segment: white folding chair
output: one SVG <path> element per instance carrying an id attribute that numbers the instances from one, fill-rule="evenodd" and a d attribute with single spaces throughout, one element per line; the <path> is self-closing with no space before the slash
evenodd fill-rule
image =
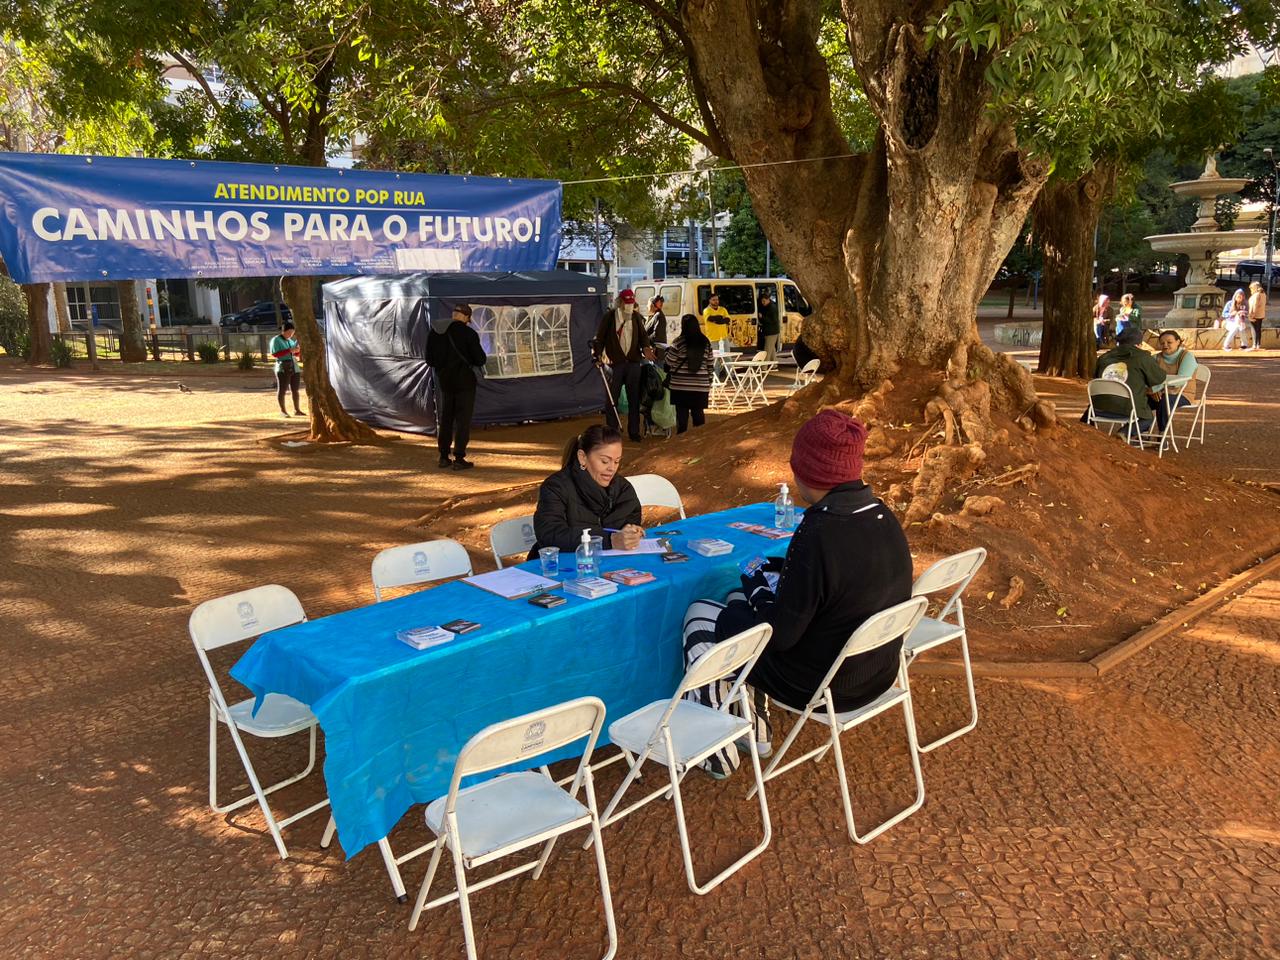
<path id="1" fill-rule="evenodd" d="M 645 474 L 625 478 L 633 486 L 642 507 L 651 506 L 669 508 L 678 510 L 680 519 L 687 519 L 681 498 L 675 486 L 664 477 L 654 474 Z"/>
<path id="2" fill-rule="evenodd" d="M 414 931 L 422 912 L 455 900 L 459 902 L 468 960 L 477 956 L 469 902 L 470 895 L 506 879 L 532 870 L 538 880 L 560 835 L 589 826 L 595 849 L 609 943 L 605 960 L 616 955 L 617 937 L 590 762 L 605 716 L 605 706 L 598 698 L 585 697 L 493 725 L 473 736 L 458 755 L 447 795 L 432 802 L 426 809 L 426 824 L 436 836 L 435 848 L 408 925 Z M 505 774 L 459 791 L 460 779 L 518 763 L 525 763 L 587 737 L 586 748 L 567 792 L 555 783 L 547 769 Z M 539 844 L 544 845 L 540 857 L 470 886 L 465 871 Z M 449 848 L 455 867 L 456 892 L 426 902 L 444 848 Z M 576 799 L 580 788 L 585 785 L 586 805 Z"/>
<path id="3" fill-rule="evenodd" d="M 1136 411 L 1133 395 L 1127 383 L 1123 381 L 1099 378 L 1090 381 L 1087 386 L 1088 398 L 1087 423 L 1095 426 L 1106 423 L 1108 435 L 1112 435 L 1116 426 L 1123 425 L 1127 444 L 1132 445 L 1136 442 L 1140 449 L 1144 448 L 1141 426 Z M 1124 400 L 1128 406 L 1128 414 L 1117 414 L 1096 410 L 1094 400 L 1098 397 L 1112 397 Z"/>
<path id="4" fill-rule="evenodd" d="M 1193 378 L 1196 383 L 1196 400 L 1184 404 L 1180 409 L 1188 409 L 1193 411 L 1193 418 L 1184 443 L 1189 446 L 1193 439 L 1197 439 L 1203 445 L 1204 439 L 1207 399 L 1211 376 L 1211 369 L 1202 364 L 1198 364 L 1193 373 Z M 1170 420 L 1170 427 L 1172 430 L 1172 420 L 1179 408 L 1174 406 Z M 1197 424 L 1199 428 L 1199 438 L 1195 437 Z"/>
<path id="5" fill-rule="evenodd" d="M 384 549 L 374 557 L 371 573 L 376 603 L 382 601 L 381 591 L 387 588 L 422 584 L 459 576 L 470 576 L 473 571 L 469 555 L 461 544 L 451 539 L 440 539 Z"/>
<path id="6" fill-rule="evenodd" d="M 704 895 L 765 850 L 771 840 L 771 824 L 764 792 L 759 754 L 753 737 L 752 708 L 744 681 L 772 634 L 772 626 L 762 623 L 714 646 L 692 664 L 671 699 L 656 701 L 610 724 L 609 738 L 631 762 L 630 769 L 602 815 L 602 826 L 608 826 L 665 793 L 673 799 L 686 876 L 691 891 Z M 745 737 L 752 743 L 749 748 L 763 825 L 763 841 L 701 886 L 695 876 L 680 787 L 688 771 L 721 748 Z M 649 759 L 666 764 L 670 781 L 619 812 L 617 808 L 628 788 L 639 777 L 642 765 Z M 688 691 L 725 679 L 737 672 L 737 677 L 718 710 L 683 698 Z M 730 706 L 737 701 L 741 707 L 741 716 L 730 713 Z"/>
<path id="7" fill-rule="evenodd" d="M 955 588 L 935 619 L 924 615 L 906 638 L 904 644 L 908 665 L 920 654 L 953 640 L 959 639 L 967 686 L 971 718 L 965 725 L 917 748 L 922 753 L 926 753 L 974 729 L 979 718 L 962 603 L 962 594 L 985 561 L 987 554 L 985 548 L 978 547 L 941 559 L 928 568 L 914 583 L 912 589 L 912 597 L 926 597 L 943 590 Z"/>
<path id="8" fill-rule="evenodd" d="M 279 821 L 271 810 L 266 796 L 305 778 L 315 768 L 318 721 L 307 706 L 288 696 L 269 692 L 255 715 L 253 697 L 228 706 L 207 652 L 253 638 L 267 632 L 304 621 L 306 617 L 297 597 L 284 586 L 268 585 L 207 601 L 196 607 L 189 620 L 189 632 L 209 684 L 209 804 L 216 813 L 226 813 L 257 801 L 282 860 L 289 856 L 280 831 L 294 822 L 329 805 L 328 798 Z M 272 739 L 283 737 L 308 730 L 309 734 L 309 759 L 304 771 L 263 788 L 240 734 Z M 217 735 L 219 723 L 227 727 L 249 781 L 251 794 L 221 806 L 217 799 Z"/>
<path id="9" fill-rule="evenodd" d="M 891 644 L 913 630 L 927 607 L 927 597 L 917 597 L 873 615 L 855 631 L 824 679 L 823 684 L 801 712 L 775 700 L 778 707 L 800 715 L 764 773 L 764 779 L 769 780 L 812 758 L 821 759 L 830 749 L 833 753 L 849 837 L 859 844 L 867 843 L 920 808 L 924 800 L 924 791 L 904 649 L 899 650 L 899 668 L 894 685 L 873 701 L 855 710 L 844 712 L 836 711 L 830 684 L 847 658 Z M 844 732 L 898 705 L 902 707 L 906 724 L 910 757 L 914 775 L 916 794 L 913 802 L 862 835 L 858 834 L 853 814 L 840 740 Z M 785 764 L 782 761 L 802 727 L 811 718 L 828 726 L 830 736 L 826 743 Z"/>
<path id="10" fill-rule="evenodd" d="M 793 392 L 811 384 L 816 378 L 820 365 L 820 360 L 815 358 L 806 363 L 796 371 L 795 380 L 790 389 Z"/>
<path id="11" fill-rule="evenodd" d="M 523 561 L 536 542 L 533 514 L 501 521 L 491 529 L 490 538 L 491 547 L 498 569 L 503 569 L 503 558 L 520 554 Z"/>

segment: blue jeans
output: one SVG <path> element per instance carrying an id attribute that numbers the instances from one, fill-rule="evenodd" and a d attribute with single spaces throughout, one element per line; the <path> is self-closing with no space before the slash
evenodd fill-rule
<path id="1" fill-rule="evenodd" d="M 1185 406 L 1189 406 L 1192 402 L 1180 394 L 1167 408 L 1163 393 L 1152 399 L 1156 422 L 1161 432 L 1165 429 L 1171 417 L 1172 410 Z"/>

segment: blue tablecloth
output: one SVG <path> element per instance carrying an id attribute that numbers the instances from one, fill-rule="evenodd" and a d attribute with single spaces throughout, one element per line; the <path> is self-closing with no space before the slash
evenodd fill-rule
<path id="1" fill-rule="evenodd" d="M 581 696 L 600 696 L 611 720 L 673 693 L 683 671 L 681 629 L 687 606 L 698 598 L 721 598 L 739 583 L 739 565 L 754 555 L 783 555 L 788 544 L 727 527 L 733 521 L 772 525 L 772 505 L 758 504 L 658 526 L 655 531 L 679 530 L 672 547 L 691 556 L 687 563 L 663 563 L 657 555 L 605 558 L 603 570 L 636 567 L 654 572 L 658 579 L 594 601 L 568 596 L 566 604 L 546 610 L 522 600 L 507 600 L 459 581 L 264 634 L 248 649 L 230 673 L 259 697 L 271 691 L 292 696 L 312 708 L 325 734 L 324 773 L 340 842 L 348 856 L 386 836 L 412 805 L 426 803 L 446 793 L 457 753 L 470 737 L 489 724 Z M 439 647 L 417 652 L 395 638 L 398 629 L 441 623 L 460 618 L 482 623 L 482 628 Z M 687 539 L 716 536 L 736 544 L 732 554 L 708 559 L 684 549 Z M 574 556 L 561 556 L 561 577 L 567 576 Z"/>

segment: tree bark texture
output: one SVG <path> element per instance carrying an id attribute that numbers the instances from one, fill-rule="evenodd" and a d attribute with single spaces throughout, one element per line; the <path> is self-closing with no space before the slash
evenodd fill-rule
<path id="1" fill-rule="evenodd" d="M 350 415 L 341 405 L 329 380 L 325 346 L 313 309 L 313 278 L 287 275 L 281 281 L 285 302 L 289 305 L 296 328 L 301 352 L 302 378 L 306 388 L 310 423 L 310 439 L 322 442 L 344 441 L 369 442 L 376 439 L 375 431 Z"/>
<path id="2" fill-rule="evenodd" d="M 144 325 L 141 316 L 135 283 L 131 280 L 123 280 L 116 283 L 122 319 L 122 329 L 120 350 L 122 362 L 129 363 L 145 362 L 148 358 L 146 346 Z"/>
<path id="3" fill-rule="evenodd" d="M 63 333 L 71 332 L 71 326 L 69 314 L 69 306 L 65 282 L 53 283 L 57 327 L 59 331 Z"/>
<path id="4" fill-rule="evenodd" d="M 936 12 L 932 5 L 846 0 L 843 7 L 853 61 L 871 106 L 882 123 L 871 152 L 854 156 L 833 115 L 828 68 L 817 43 L 823 5 L 815 0 L 781 0 L 767 5 L 745 0 L 683 0 L 680 11 L 691 44 L 694 84 L 703 92 L 731 154 L 741 164 L 761 226 L 814 308 L 803 338 L 847 380 L 866 388 L 892 375 L 902 361 L 966 370 L 977 339 L 977 307 L 1014 240 L 1048 171 L 1043 163 L 1022 157 L 1011 127 L 990 118 L 986 59 L 939 44 L 926 51 L 923 27 Z M 1016 385 L 1013 403 L 1034 402 L 1034 390 L 1027 375 L 1001 369 L 1000 378 Z"/>
<path id="5" fill-rule="evenodd" d="M 1037 372 L 1055 376 L 1087 378 L 1092 376 L 1096 358 L 1095 338 L 1092 320 L 1092 282 L 1095 234 L 1103 205 L 1115 182 L 1116 167 L 1102 161 L 1073 181 L 1050 180 L 1034 203 L 1032 213 L 1034 229 L 1043 244 L 1044 318 Z"/>
<path id="6" fill-rule="evenodd" d="M 22 288 L 27 301 L 29 332 L 31 348 L 30 363 L 35 364 L 51 364 L 51 335 L 49 326 L 48 305 L 49 283 L 24 284 Z"/>

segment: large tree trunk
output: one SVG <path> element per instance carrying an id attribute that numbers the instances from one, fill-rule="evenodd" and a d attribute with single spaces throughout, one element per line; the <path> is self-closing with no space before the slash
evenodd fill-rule
<path id="1" fill-rule="evenodd" d="M 1115 181 L 1116 170 L 1113 164 L 1102 162 L 1073 181 L 1049 180 L 1032 208 L 1034 227 L 1044 246 L 1044 318 L 1038 372 L 1056 376 L 1088 378 L 1092 376 L 1096 358 L 1095 339 L 1092 322 L 1092 282 L 1095 232 L 1103 205 Z"/>
<path id="2" fill-rule="evenodd" d="M 35 364 L 51 364 L 51 337 L 49 325 L 48 306 L 49 283 L 44 283 L 22 285 L 27 301 L 29 332 L 31 347 L 30 363 Z"/>
<path id="3" fill-rule="evenodd" d="M 135 283 L 131 280 L 123 280 L 116 283 L 122 319 L 121 350 L 121 360 L 126 363 L 145 362 L 147 357 L 144 326 L 139 309 L 139 303 Z"/>
<path id="4" fill-rule="evenodd" d="M 311 440 L 324 442 L 341 441 L 370 442 L 378 436 L 365 424 L 357 420 L 342 408 L 329 380 L 324 342 L 314 314 L 312 292 L 313 278 L 288 275 L 281 280 L 285 301 L 290 307 L 298 336 L 301 353 L 302 375 L 308 398 Z"/>
<path id="5" fill-rule="evenodd" d="M 827 65 L 817 44 L 822 4 L 798 0 L 759 5 L 745 0 L 688 0 L 681 8 L 695 82 L 709 104 L 721 136 L 744 174 L 760 224 L 815 309 L 804 325 L 804 339 L 851 385 L 865 388 L 893 375 L 903 361 L 950 369 L 954 377 L 965 379 L 970 359 L 987 369 L 1003 406 L 1025 408 L 1036 402 L 1029 376 L 1010 360 L 994 357 L 977 342 L 977 307 L 1019 231 L 1048 170 L 1020 155 L 1012 128 L 990 119 L 984 60 L 939 43 L 926 50 L 923 26 L 929 14 L 921 7 L 847 0 L 843 7 L 855 66 L 881 127 L 871 152 L 853 157 L 832 110 Z"/>
<path id="6" fill-rule="evenodd" d="M 64 334 L 72 331 L 69 314 L 69 306 L 65 282 L 53 283 L 54 297 L 58 330 Z"/>

